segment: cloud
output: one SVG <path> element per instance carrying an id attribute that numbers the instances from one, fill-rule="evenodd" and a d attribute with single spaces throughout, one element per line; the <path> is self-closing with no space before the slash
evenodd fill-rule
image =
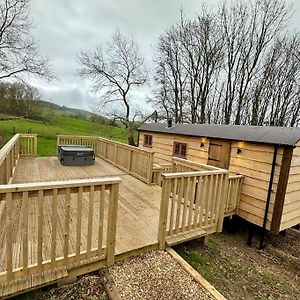
<path id="1" fill-rule="evenodd" d="M 132 36 L 138 43 L 146 58 L 146 62 L 151 66 L 152 60 L 152 48 L 163 31 L 178 20 L 180 15 L 180 8 L 183 7 L 186 16 L 195 16 L 205 2 L 210 6 L 217 5 L 221 1 L 183 0 L 109 0 L 42 0 L 32 0 L 31 15 L 35 25 L 34 36 L 39 42 L 41 52 L 47 56 L 51 61 L 53 72 L 61 79 L 49 85 L 41 80 L 31 78 L 30 82 L 39 87 L 44 98 L 59 104 L 92 110 L 92 106 L 97 100 L 96 96 L 91 94 L 87 83 L 83 81 L 75 75 L 79 67 L 77 57 L 78 53 L 82 50 L 92 49 L 107 41 L 115 28 L 119 27 L 122 32 Z M 294 28 L 300 28 L 300 1 L 293 0 L 295 13 L 291 22 Z M 147 87 L 143 92 L 138 91 L 136 95 L 140 104 L 150 91 Z"/>

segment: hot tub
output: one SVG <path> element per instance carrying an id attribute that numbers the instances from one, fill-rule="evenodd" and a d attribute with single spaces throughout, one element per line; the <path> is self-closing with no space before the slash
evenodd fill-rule
<path id="1" fill-rule="evenodd" d="M 67 166 L 82 166 L 93 165 L 95 160 L 94 150 L 91 148 L 85 146 L 77 145 L 59 145 L 58 148 L 58 153 L 59 153 L 58 157 L 61 164 Z"/>

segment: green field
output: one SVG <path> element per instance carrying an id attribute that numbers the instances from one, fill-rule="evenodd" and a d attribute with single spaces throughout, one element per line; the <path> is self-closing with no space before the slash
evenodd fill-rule
<path id="1" fill-rule="evenodd" d="M 5 141 L 7 141 L 16 133 L 34 133 L 38 135 L 38 156 L 51 156 L 56 154 L 56 137 L 58 134 L 75 135 L 95 135 L 111 139 L 122 142 L 127 143 L 126 133 L 124 128 L 116 127 L 92 122 L 88 120 L 83 120 L 61 115 L 55 115 L 51 124 L 44 124 L 41 122 L 20 118 L 12 120 L 4 120 L 0 121 L 0 136 L 4 137 Z"/>

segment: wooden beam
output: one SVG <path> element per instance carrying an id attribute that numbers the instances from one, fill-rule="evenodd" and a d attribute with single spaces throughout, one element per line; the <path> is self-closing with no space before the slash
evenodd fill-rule
<path id="1" fill-rule="evenodd" d="M 284 205 L 284 201 L 288 182 L 290 167 L 293 154 L 293 147 L 285 147 L 283 151 L 282 159 L 279 178 L 276 194 L 273 212 L 270 231 L 275 234 L 279 233 L 280 229 L 281 219 Z"/>
<path id="2" fill-rule="evenodd" d="M 118 200 L 119 186 L 120 185 L 116 184 L 111 186 L 111 188 L 109 198 L 108 216 L 107 235 L 107 254 L 106 263 L 108 267 L 114 264 L 115 251 L 116 241 L 116 228 L 117 222 Z"/>
<path id="3" fill-rule="evenodd" d="M 168 247 L 166 250 L 187 273 L 194 278 L 195 282 L 196 281 L 204 288 L 217 300 L 226 300 L 226 298 L 217 290 L 207 281 L 192 267 L 178 254 L 173 249 Z"/>

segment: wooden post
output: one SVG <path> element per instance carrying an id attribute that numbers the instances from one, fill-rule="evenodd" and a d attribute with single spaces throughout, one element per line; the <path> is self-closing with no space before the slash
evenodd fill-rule
<path id="1" fill-rule="evenodd" d="M 37 257 L 38 264 L 38 268 L 39 272 L 42 272 L 43 250 L 43 218 L 44 220 L 43 213 L 43 190 L 39 190 L 38 193 L 38 240 L 37 247 L 38 259 Z"/>
<path id="2" fill-rule="evenodd" d="M 219 212 L 217 227 L 217 232 L 222 232 L 223 227 L 224 215 L 225 211 L 226 199 L 228 193 L 229 175 L 228 173 L 227 173 L 223 175 L 223 188 L 221 191 L 221 197 L 219 205 L 220 205 Z"/>
<path id="3" fill-rule="evenodd" d="M 22 219 L 23 217 L 22 224 L 22 232 L 23 248 L 23 252 L 22 256 L 23 262 L 22 260 L 23 267 L 23 271 L 26 275 L 28 272 L 28 193 L 26 190 L 24 193 L 23 191 L 22 208 Z"/>
<path id="4" fill-rule="evenodd" d="M 12 250 L 12 193 L 10 192 L 11 193 L 6 193 L 5 203 L 6 219 L 5 233 L 6 237 L 6 262 L 7 280 L 13 279 L 12 255 L 13 251 Z"/>
<path id="5" fill-rule="evenodd" d="M 56 153 L 58 156 L 58 146 L 60 143 L 60 137 L 61 136 L 57 135 L 57 140 L 56 149 Z"/>
<path id="6" fill-rule="evenodd" d="M 128 150 L 130 151 L 129 154 L 128 169 L 129 174 L 131 171 L 131 169 L 132 165 L 131 167 L 132 161 L 133 150 L 131 149 Z"/>
<path id="7" fill-rule="evenodd" d="M 160 210 L 159 224 L 158 233 L 158 242 L 159 250 L 165 250 L 166 232 L 167 221 L 168 211 L 169 200 L 170 194 L 171 180 L 167 179 L 163 176 L 162 187 L 161 197 Z"/>
<path id="8" fill-rule="evenodd" d="M 149 153 L 149 163 L 147 175 L 147 184 L 149 184 L 149 186 L 152 182 L 152 177 L 153 167 L 154 153 Z"/>
<path id="9" fill-rule="evenodd" d="M 33 155 L 36 156 L 37 156 L 37 136 L 35 133 L 34 138 L 34 151 Z"/>
<path id="10" fill-rule="evenodd" d="M 118 202 L 119 184 L 112 184 L 110 190 L 109 200 L 108 215 L 107 236 L 107 244 L 106 263 L 107 267 L 114 265 L 115 253 L 116 229 L 117 221 Z"/>
<path id="11" fill-rule="evenodd" d="M 239 184 L 237 196 L 238 198 L 237 197 L 236 207 L 235 214 L 238 215 L 239 213 L 239 209 L 241 196 L 242 190 L 243 181 L 243 177 L 240 177 L 238 180 Z"/>
<path id="12" fill-rule="evenodd" d="M 114 147 L 114 160 L 115 166 L 117 163 L 116 164 L 117 161 L 117 144 L 115 144 Z"/>

